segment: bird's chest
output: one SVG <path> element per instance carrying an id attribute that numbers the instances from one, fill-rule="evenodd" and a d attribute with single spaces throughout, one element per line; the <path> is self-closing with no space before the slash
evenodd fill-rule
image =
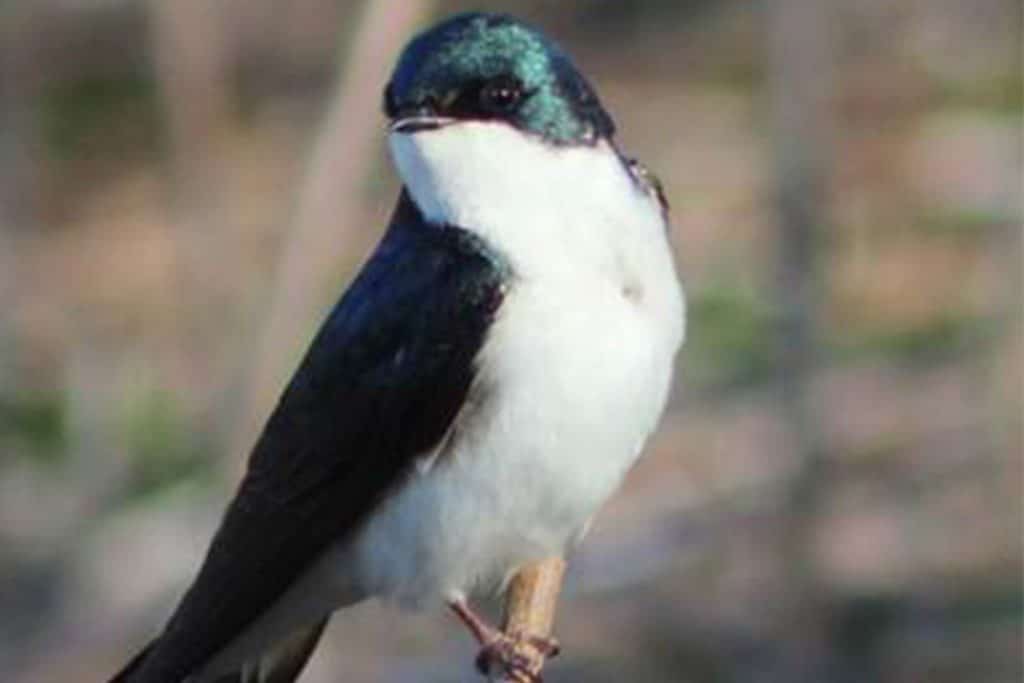
<path id="1" fill-rule="evenodd" d="M 502 460 L 500 469 L 514 487 L 518 471 L 535 473 L 529 477 L 540 498 L 553 498 L 550 509 L 565 516 L 566 524 L 578 523 L 612 492 L 655 426 L 667 393 L 675 347 L 672 338 L 672 322 L 662 319 L 678 313 L 661 310 L 663 298 L 654 290 L 676 287 L 673 274 L 642 273 L 616 268 L 557 273 L 518 281 L 512 288 L 480 356 L 479 390 L 486 419 L 478 423 L 484 431 L 479 449 Z"/>
<path id="2" fill-rule="evenodd" d="M 591 516 L 616 488 L 655 425 L 667 394 L 674 346 L 664 326 L 612 277 L 574 278 L 575 284 L 547 277 L 521 280 L 511 286 L 478 361 L 478 378 L 444 448 L 375 519 L 365 537 L 364 565 L 379 591 L 409 601 L 491 587 L 522 563 L 565 551 L 582 532 Z"/>
<path id="3" fill-rule="evenodd" d="M 372 520 L 359 545 L 365 579 L 375 591 L 414 602 L 436 594 L 449 595 L 494 585 L 522 563 L 563 552 L 577 539 L 596 510 L 615 490 L 655 426 L 666 399 L 675 352 L 682 338 L 682 298 L 665 235 L 663 218 L 656 202 L 636 189 L 617 156 L 605 149 L 541 150 L 529 171 L 468 175 L 434 174 L 420 185 L 410 183 L 415 197 L 441 220 L 472 229 L 507 262 L 513 275 L 475 364 L 475 379 L 466 402 L 441 447 Z M 519 142 L 513 152 L 530 152 Z"/>

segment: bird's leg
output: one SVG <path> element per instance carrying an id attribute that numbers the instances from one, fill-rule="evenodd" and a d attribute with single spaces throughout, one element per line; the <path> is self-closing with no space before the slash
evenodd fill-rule
<path id="1" fill-rule="evenodd" d="M 485 645 L 502 635 L 500 630 L 490 624 L 476 613 L 468 604 L 466 600 L 461 598 L 452 600 L 447 603 L 449 608 L 470 631 L 473 636 L 481 645 Z"/>
<path id="2" fill-rule="evenodd" d="M 555 638 L 538 636 L 525 633 L 504 633 L 490 624 L 476 613 L 463 598 L 449 601 L 448 607 L 462 622 L 481 646 L 480 651 L 476 659 L 476 667 L 481 673 L 487 675 L 494 664 L 498 663 L 508 671 L 519 674 L 519 678 L 537 682 L 541 680 L 539 673 L 545 659 L 556 656 L 560 648 Z"/>

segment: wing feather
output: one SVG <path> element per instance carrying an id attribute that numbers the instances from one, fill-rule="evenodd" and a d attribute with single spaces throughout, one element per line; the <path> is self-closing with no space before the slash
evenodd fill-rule
<path id="1" fill-rule="evenodd" d="M 250 457 L 247 472 L 213 540 L 201 570 L 160 637 L 119 681 L 175 683 L 194 673 L 280 597 L 291 583 L 332 543 L 353 533 L 382 499 L 404 480 L 418 458 L 441 442 L 464 401 L 474 377 L 474 361 L 500 303 L 509 274 L 506 265 L 471 233 L 456 227 L 428 225 L 404 193 L 387 234 L 363 270 L 324 323 L 269 420 Z"/>

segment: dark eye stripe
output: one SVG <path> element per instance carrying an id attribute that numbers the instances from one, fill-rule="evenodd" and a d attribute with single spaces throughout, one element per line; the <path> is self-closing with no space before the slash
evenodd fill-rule
<path id="1" fill-rule="evenodd" d="M 503 74 L 486 80 L 476 79 L 463 84 L 459 89 L 447 92 L 439 99 L 440 112 L 457 118 L 478 119 L 506 118 L 515 113 L 518 106 L 526 97 L 521 81 L 513 75 Z"/>

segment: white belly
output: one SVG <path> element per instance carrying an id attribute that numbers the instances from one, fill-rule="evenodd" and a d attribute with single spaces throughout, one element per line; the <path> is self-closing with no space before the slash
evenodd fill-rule
<path id="1" fill-rule="evenodd" d="M 674 273 L 669 266 L 649 272 L 644 287 L 658 286 L 663 296 L 629 300 L 613 277 L 519 283 L 509 293 L 481 356 L 479 380 L 446 448 L 380 508 L 351 544 L 333 546 L 272 609 L 214 659 L 197 681 L 213 680 L 289 633 L 342 606 L 376 594 L 412 606 L 497 587 L 523 563 L 566 552 L 581 537 L 590 518 L 616 488 L 655 425 L 665 401 L 680 332 L 681 303 Z"/>
<path id="2" fill-rule="evenodd" d="M 657 422 L 668 391 L 673 359 L 683 333 L 683 303 L 665 234 L 663 215 L 656 201 L 638 187 L 613 147 L 603 141 L 592 146 L 554 148 L 502 124 L 467 122 L 424 134 L 390 136 L 396 163 L 416 204 L 431 222 L 472 229 L 509 261 L 515 276 L 482 351 L 470 400 L 440 454 L 375 513 L 352 547 L 356 578 L 367 592 L 416 603 L 498 586 L 524 562 L 564 552 L 584 531 L 590 518 L 618 485 Z"/>
<path id="3" fill-rule="evenodd" d="M 540 280 L 517 283 L 508 296 L 480 358 L 480 373 L 471 404 L 460 418 L 450 443 L 427 470 L 420 473 L 376 514 L 356 544 L 360 582 L 370 591 L 413 604 L 497 587 L 523 563 L 565 552 L 582 534 L 590 518 L 617 487 L 655 425 L 667 395 L 675 346 L 653 309 L 624 296 L 622 283 L 603 277 L 579 281 Z"/>
<path id="4" fill-rule="evenodd" d="M 396 162 L 413 199 L 431 222 L 471 228 L 508 259 L 516 275 L 478 359 L 477 378 L 468 401 L 440 452 L 376 510 L 354 540 L 331 547 L 277 604 L 208 667 L 208 672 L 227 671 L 282 636 L 342 606 L 375 594 L 415 604 L 497 587 L 523 563 L 566 552 L 582 535 L 593 513 L 612 494 L 654 428 L 666 400 L 675 352 L 682 341 L 684 308 L 658 203 L 636 185 L 615 151 L 605 140 L 592 147 L 552 147 L 501 124 L 472 122 L 414 135 L 391 135 Z"/>

